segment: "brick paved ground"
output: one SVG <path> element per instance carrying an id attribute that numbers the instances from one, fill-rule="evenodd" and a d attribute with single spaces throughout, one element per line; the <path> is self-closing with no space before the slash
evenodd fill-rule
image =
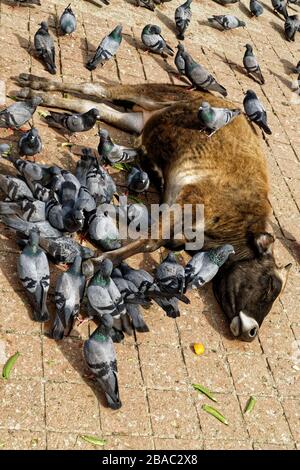
<path id="1" fill-rule="evenodd" d="M 93 448 L 77 437 L 81 434 L 93 434 L 107 439 L 106 449 L 300 449 L 300 426 L 299 365 L 292 359 L 294 341 L 300 338 L 299 280 L 300 236 L 300 136 L 299 131 L 300 115 L 297 95 L 291 91 L 291 83 L 297 76 L 289 74 L 290 65 L 298 63 L 300 34 L 295 43 L 287 43 L 282 36 L 283 21 L 272 13 L 269 0 L 264 0 L 265 14 L 258 19 L 250 19 L 244 1 L 227 9 L 209 0 L 193 0 L 193 19 L 185 43 L 190 53 L 216 75 L 217 79 L 228 89 L 230 98 L 241 106 L 244 91 L 250 87 L 257 92 L 266 106 L 273 135 L 262 143 L 269 166 L 272 191 L 273 223 L 277 236 L 276 248 L 279 261 L 294 263 L 286 290 L 265 322 L 258 340 L 251 344 L 244 344 L 232 339 L 226 320 L 220 311 L 209 287 L 191 295 L 191 306 L 182 308 L 182 316 L 175 321 L 165 317 L 156 306 L 145 314 L 152 332 L 129 338 L 116 347 L 119 363 L 122 410 L 114 412 L 106 408 L 93 383 L 85 378 L 81 352 L 82 340 L 88 335 L 88 327 L 74 330 L 70 338 L 57 344 L 44 335 L 43 327 L 30 321 L 28 303 L 16 275 L 17 246 L 9 232 L 2 226 L 0 250 L 0 327 L 1 363 L 18 349 L 22 353 L 8 382 L 0 381 L 0 447 L 19 449 L 76 449 Z M 112 0 L 109 7 L 100 8 L 82 0 L 72 0 L 72 6 L 78 15 L 78 28 L 74 38 L 62 38 L 57 35 L 57 18 L 68 2 L 60 0 L 43 0 L 40 8 L 10 8 L 9 1 L 1 0 L 0 5 L 0 78 L 6 80 L 8 91 L 15 89 L 11 76 L 25 71 L 49 77 L 41 65 L 30 53 L 31 41 L 41 19 L 49 21 L 58 52 L 58 80 L 102 80 L 107 83 L 173 82 L 171 60 L 166 61 L 142 53 L 140 39 L 141 27 L 150 22 L 161 25 L 163 34 L 174 47 L 177 43 L 173 30 L 173 9 L 183 1 L 175 0 L 153 13 L 134 6 L 130 0 Z M 116 59 L 91 74 L 83 66 L 101 38 L 120 21 L 124 26 L 124 39 Z M 45 148 L 38 160 L 47 163 L 51 161 L 73 169 L 76 159 L 67 149 L 61 147 L 62 139 L 42 123 L 36 113 L 34 120 L 41 132 Z M 231 424 L 227 427 L 202 411 L 200 406 L 208 401 L 190 388 L 195 381 L 215 390 L 220 408 Z M 253 43 L 267 83 L 261 87 L 245 76 L 241 68 L 245 42 Z M 247 22 L 247 28 L 224 33 L 211 28 L 206 22 L 207 15 L 231 12 Z M 135 257 L 134 265 L 152 269 L 158 262 L 162 253 Z M 241 413 L 250 394 L 257 396 L 257 404 L 251 415 L 246 417 Z M 97 145 L 94 130 L 77 137 L 80 144 Z M 192 353 L 191 344 L 196 341 L 203 342 L 207 351 L 199 358 Z M 120 141 L 128 143 L 129 135 L 113 130 L 113 136 Z M 11 171 L 10 165 L 0 164 L 1 172 Z M 7 141 L 6 131 L 1 131 L 1 141 Z M 58 272 L 58 268 L 53 268 L 52 285 Z M 148 201 L 154 196 L 148 192 Z"/>

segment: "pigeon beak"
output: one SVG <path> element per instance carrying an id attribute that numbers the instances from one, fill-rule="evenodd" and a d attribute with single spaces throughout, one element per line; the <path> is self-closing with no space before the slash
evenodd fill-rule
<path id="1" fill-rule="evenodd" d="M 96 118 L 98 120 L 100 120 L 100 115 L 97 115 Z"/>

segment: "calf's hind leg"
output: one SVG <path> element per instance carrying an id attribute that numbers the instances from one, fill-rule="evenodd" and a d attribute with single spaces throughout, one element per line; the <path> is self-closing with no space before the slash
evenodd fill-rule
<path id="1" fill-rule="evenodd" d="M 96 107 L 100 111 L 101 120 L 113 126 L 125 131 L 139 134 L 142 132 L 144 125 L 144 118 L 142 112 L 121 112 L 105 104 L 93 101 L 76 98 L 65 98 L 45 92 L 39 92 L 35 91 L 30 88 L 22 88 L 17 92 L 17 96 L 24 98 L 29 98 L 33 96 L 40 96 L 43 100 L 42 106 L 47 107 L 51 107 L 73 112 L 78 113 L 82 113 Z"/>

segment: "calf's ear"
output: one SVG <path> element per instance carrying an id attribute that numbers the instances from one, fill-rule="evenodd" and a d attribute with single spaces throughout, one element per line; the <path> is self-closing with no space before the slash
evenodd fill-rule
<path id="1" fill-rule="evenodd" d="M 272 254 L 273 250 L 274 240 L 275 242 L 274 236 L 267 232 L 262 232 L 260 233 L 255 235 L 254 238 L 254 243 L 255 247 L 259 254 L 259 255 L 264 256 L 270 254 Z"/>

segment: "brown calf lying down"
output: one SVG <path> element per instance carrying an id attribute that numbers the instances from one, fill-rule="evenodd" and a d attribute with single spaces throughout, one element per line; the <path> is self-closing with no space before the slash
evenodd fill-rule
<path id="1" fill-rule="evenodd" d="M 95 101 L 82 100 L 77 98 L 67 99 L 55 96 L 48 91 L 60 91 L 87 94 L 99 101 L 96 105 L 100 112 L 102 120 L 121 129 L 140 134 L 139 143 L 144 153 L 142 163 L 162 188 L 162 201 L 168 204 L 204 204 L 204 250 L 228 243 L 234 245 L 235 255 L 229 258 L 214 281 L 214 293 L 231 323 L 231 330 L 236 337 L 251 342 L 257 335 L 259 328 L 285 284 L 290 265 L 283 267 L 277 266 L 273 252 L 274 237 L 268 231 L 268 220 L 271 210 L 268 198 L 268 181 L 265 158 L 260 147 L 259 135 L 243 114 L 210 138 L 201 131 L 196 113 L 203 99 L 213 106 L 235 108 L 237 107 L 228 101 L 200 91 L 190 91 L 185 87 L 172 85 L 152 84 L 105 87 L 89 83 L 78 85 L 54 82 L 22 74 L 17 82 L 24 87 L 21 93 L 23 97 L 38 93 L 44 98 L 44 105 L 80 112 L 86 111 L 95 105 Z M 116 263 L 137 253 L 153 251 L 165 245 L 176 247 L 189 241 L 186 237 L 175 241 L 175 228 L 168 241 L 164 236 L 162 224 L 157 239 L 140 239 L 112 252 L 106 253 L 91 261 L 86 261 L 85 272 L 91 274 L 104 257 L 109 257 Z M 103 101 L 131 109 L 130 113 L 122 111 L 103 103 Z M 196 228 L 194 219 L 191 228 Z M 42 94 L 33 90 L 43 90 Z"/>

